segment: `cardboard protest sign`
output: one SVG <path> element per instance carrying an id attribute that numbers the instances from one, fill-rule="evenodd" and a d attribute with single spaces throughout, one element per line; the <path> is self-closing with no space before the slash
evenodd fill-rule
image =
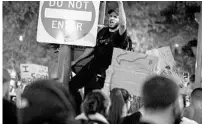
<path id="1" fill-rule="evenodd" d="M 140 70 L 144 72 L 152 72 L 154 71 L 156 67 L 158 62 L 158 58 L 154 56 L 141 53 L 128 51 L 122 49 L 114 48 L 113 57 L 112 56 L 112 61 L 111 65 L 113 65 L 125 68 L 132 69 L 138 71 L 136 70 Z"/>
<path id="2" fill-rule="evenodd" d="M 52 43 L 61 44 L 75 45 L 88 46 L 95 46 L 96 42 L 97 31 L 99 14 L 99 6 L 100 2 L 98 1 L 41 1 L 40 4 L 38 23 L 37 34 L 37 41 L 40 42 Z"/>
<path id="3" fill-rule="evenodd" d="M 110 90 L 116 87 L 123 88 L 127 90 L 132 94 L 136 96 L 140 96 L 141 94 L 141 89 L 142 85 L 147 78 L 151 75 L 155 73 L 152 72 L 154 71 L 156 67 L 158 62 L 158 58 L 153 56 L 150 56 L 145 54 L 134 52 L 127 51 L 120 49 L 114 48 L 113 56 L 111 65 L 106 72 L 107 74 L 106 73 L 107 76 L 105 82 L 105 86 L 103 90 L 105 93 L 109 93 L 109 89 Z"/>
<path id="4" fill-rule="evenodd" d="M 162 75 L 173 78 L 178 84 L 178 85 L 182 85 L 183 83 L 183 73 L 181 73 L 177 70 L 176 63 L 172 54 L 171 50 L 169 46 L 165 46 L 167 47 L 157 48 L 159 49 L 154 49 L 146 51 L 146 54 L 151 55 L 153 55 L 159 57 L 159 59 L 156 73 Z"/>
<path id="5" fill-rule="evenodd" d="M 48 74 L 48 67 L 35 64 L 20 64 L 21 78 L 22 83 L 26 85 L 31 83 L 36 80 L 41 79 L 47 79 L 49 77 Z"/>

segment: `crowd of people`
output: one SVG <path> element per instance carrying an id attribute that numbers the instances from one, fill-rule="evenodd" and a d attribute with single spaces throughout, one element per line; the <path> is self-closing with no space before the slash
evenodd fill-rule
<path id="1" fill-rule="evenodd" d="M 10 75 L 6 69 L 3 69 L 3 123 L 6 124 L 45 124 L 43 123 L 52 124 L 163 124 L 202 124 L 202 88 L 197 88 L 192 91 L 191 96 L 191 104 L 189 107 L 185 107 L 182 96 L 179 91 L 179 87 L 176 82 L 166 77 L 157 75 L 149 77 L 144 83 L 141 91 L 142 96 L 143 104 L 139 110 L 133 113 L 129 113 L 130 103 L 131 96 L 126 89 L 120 88 L 115 88 L 110 91 L 110 96 L 107 96 L 102 90 L 98 89 L 94 90 L 86 95 L 82 101 L 80 107 L 78 108 L 76 104 L 74 98 L 66 87 L 62 84 L 54 80 L 39 80 L 34 82 L 25 88 L 21 96 L 21 102 L 20 106 L 12 103 L 6 98 L 8 93 L 8 87 L 10 79 Z M 80 109 L 80 113 L 76 113 L 77 108 L 78 109 Z"/>
<path id="2" fill-rule="evenodd" d="M 131 95 L 126 89 L 120 88 L 112 88 L 108 97 L 102 90 L 104 86 L 106 75 L 106 71 L 111 63 L 112 56 L 114 47 L 124 49 L 128 48 L 127 35 L 126 18 L 122 1 L 118 1 L 118 9 L 113 9 L 108 11 L 109 19 L 109 26 L 101 29 L 98 34 L 96 47 L 90 48 L 86 48 L 82 55 L 71 62 L 72 67 L 82 60 L 92 55 L 95 55 L 89 63 L 87 63 L 68 83 L 69 87 L 63 84 L 68 82 L 60 83 L 56 80 L 52 79 L 42 80 L 38 80 L 26 86 L 22 94 L 21 93 L 20 104 L 15 105 L 7 99 L 9 87 L 9 83 L 11 79 L 7 69 L 3 69 L 3 123 L 6 124 L 202 124 L 202 88 L 194 89 L 191 93 L 191 105 L 187 108 L 184 102 L 184 98 L 180 93 L 178 83 L 167 77 L 157 75 L 149 77 L 143 84 L 141 91 L 141 95 L 142 105 L 138 111 L 131 113 L 129 112 L 131 100 Z M 84 96 L 82 97 L 81 93 L 78 89 L 84 88 Z"/>

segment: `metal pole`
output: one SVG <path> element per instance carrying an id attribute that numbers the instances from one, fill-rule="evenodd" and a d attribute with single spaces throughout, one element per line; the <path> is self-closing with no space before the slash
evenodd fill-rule
<path id="1" fill-rule="evenodd" d="M 196 65 L 195 78 L 195 84 L 194 88 L 202 87 L 201 80 L 202 61 L 202 1 L 201 4 L 201 9 L 200 14 L 199 27 L 198 36 L 197 51 L 196 59 L 196 63 L 197 67 Z"/>
<path id="2" fill-rule="evenodd" d="M 58 72 L 57 74 L 59 75 L 57 75 L 59 79 L 60 82 L 64 84 L 64 85 L 68 87 L 69 79 L 70 79 L 71 65 L 71 46 L 66 45 L 62 45 L 60 48 L 58 59 Z"/>

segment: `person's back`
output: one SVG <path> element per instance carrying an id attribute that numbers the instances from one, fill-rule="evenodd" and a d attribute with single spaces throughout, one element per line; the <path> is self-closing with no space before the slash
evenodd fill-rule
<path id="1" fill-rule="evenodd" d="M 140 118 L 142 115 L 140 111 L 136 111 L 138 112 L 133 113 L 130 115 L 125 117 L 123 120 L 122 124 L 135 124 L 139 123 Z"/>
<path id="2" fill-rule="evenodd" d="M 191 103 L 189 107 L 185 108 L 184 113 L 184 117 L 186 117 L 195 121 L 199 123 L 200 124 L 202 124 L 202 88 L 196 88 L 196 90 L 195 88 L 191 94 Z"/>

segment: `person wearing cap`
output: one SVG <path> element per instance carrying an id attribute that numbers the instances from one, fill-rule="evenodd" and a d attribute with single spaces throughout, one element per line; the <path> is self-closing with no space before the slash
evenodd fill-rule
<path id="1" fill-rule="evenodd" d="M 85 95 L 95 89 L 99 89 L 103 88 L 106 74 L 105 70 L 106 71 L 108 67 L 111 63 L 113 51 L 113 47 L 125 49 L 127 47 L 127 43 L 126 39 L 127 35 L 126 26 L 126 18 L 124 10 L 123 2 L 122 1 L 118 1 L 118 9 L 110 9 L 108 12 L 108 26 L 101 29 L 98 33 L 96 46 L 91 48 L 86 48 L 82 54 L 71 63 L 72 66 L 76 65 L 77 63 L 86 58 L 92 55 L 94 55 L 94 57 L 73 77 L 69 83 L 70 90 L 73 95 L 75 98 L 79 106 L 80 106 L 81 101 L 81 97 L 78 92 L 78 89 L 84 87 L 84 89 Z"/>
<path id="2" fill-rule="evenodd" d="M 3 124 L 17 124 L 17 113 L 16 109 L 17 111 L 16 105 L 9 101 L 7 97 L 8 97 L 9 89 L 9 88 L 11 77 L 7 69 L 3 68 Z"/>

